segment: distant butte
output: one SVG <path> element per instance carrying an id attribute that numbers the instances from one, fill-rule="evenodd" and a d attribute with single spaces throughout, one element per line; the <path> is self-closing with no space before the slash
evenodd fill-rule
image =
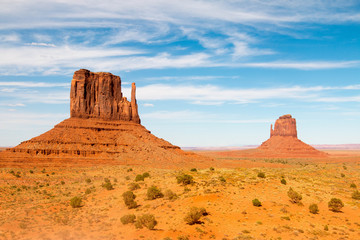
<path id="1" fill-rule="evenodd" d="M 270 132 L 270 138 L 264 142 L 257 148 L 262 154 L 270 156 L 279 156 L 300 157 L 304 156 L 315 157 L 323 157 L 327 155 L 326 153 L 320 151 L 305 143 L 298 139 L 297 135 L 296 120 L 289 114 L 280 117 L 276 120 L 275 125 L 273 130 L 273 125 L 271 125 Z"/>
<path id="2" fill-rule="evenodd" d="M 121 80 L 119 76 L 104 72 L 94 73 L 83 68 L 74 73 L 71 84 L 70 99 L 70 118 L 65 120 L 58 124 L 52 129 L 13 148 L 0 152 L 0 166 L 14 165 L 46 163 L 53 165 L 61 165 L 65 163 L 94 164 L 99 163 L 132 164 L 148 165 L 160 167 L 165 167 L 179 166 L 200 160 L 209 159 L 190 153 L 186 152 L 164 140 L 156 137 L 140 124 L 140 120 L 136 98 L 136 85 L 132 82 L 131 101 L 124 97 L 121 91 Z"/>

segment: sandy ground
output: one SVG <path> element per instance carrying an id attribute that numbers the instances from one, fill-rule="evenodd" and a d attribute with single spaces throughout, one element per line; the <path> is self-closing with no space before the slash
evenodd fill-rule
<path id="1" fill-rule="evenodd" d="M 191 163 L 172 168 L 166 168 L 135 165 L 120 165 L 113 162 L 94 165 L 76 163 L 56 164 L 24 164 L 20 167 L 8 165 L 0 167 L 0 239 L 174 239 L 336 239 L 360 239 L 360 217 L 359 213 L 360 201 L 352 198 L 352 193 L 357 189 L 349 186 L 353 183 L 360 187 L 360 151 L 328 151 L 329 157 L 321 159 L 301 158 L 242 158 L 235 155 L 225 156 L 216 151 L 196 153 L 214 158 L 210 163 L 203 163 L 196 167 L 197 171 L 190 171 L 195 166 Z M 153 214 L 158 223 L 153 230 L 136 228 L 134 224 L 122 224 L 120 218 L 128 214 L 133 214 L 137 217 L 147 213 Z M 122 195 L 132 183 L 138 183 L 141 189 L 133 190 L 138 206 L 134 209 L 128 209 L 124 203 Z M 197 224 L 189 225 L 183 219 L 193 206 L 205 208 L 209 215 L 201 217 Z M 176 194 L 178 198 L 170 200 L 166 196 L 153 200 L 147 200 L 147 189 L 152 186 L 157 186 L 164 194 L 168 189 Z M 344 205 L 339 213 L 328 210 L 328 201 L 333 197 L 341 199 Z M 193 176 L 195 183 L 184 186 L 177 183 L 176 177 L 183 173 Z M 303 196 L 300 204 L 292 203 L 287 195 L 290 186 Z M 71 208 L 70 199 L 76 196 L 82 197 L 82 206 L 78 208 Z M 151 175 L 143 181 L 135 182 L 135 176 L 147 172 Z M 319 214 L 309 213 L 309 205 L 314 203 L 319 206 Z M 115 189 L 108 190 L 102 186 L 107 177 Z M 261 201 L 262 206 L 258 207 L 253 206 L 252 201 L 255 197 Z M 258 172 L 264 172 L 265 178 L 258 177 Z M 287 185 L 282 184 L 280 179 L 286 179 Z"/>

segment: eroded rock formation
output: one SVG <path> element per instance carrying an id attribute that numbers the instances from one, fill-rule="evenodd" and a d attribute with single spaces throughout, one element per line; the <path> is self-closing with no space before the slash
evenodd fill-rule
<path id="1" fill-rule="evenodd" d="M 296 119 L 292 118 L 293 117 L 289 114 L 288 114 L 280 117 L 276 120 L 274 129 L 273 130 L 273 126 L 271 123 L 270 137 L 275 136 L 291 136 L 297 138 Z"/>
<path id="2" fill-rule="evenodd" d="M 271 125 L 270 132 L 270 138 L 266 141 L 261 144 L 257 149 L 260 150 L 257 154 L 264 156 L 273 157 L 323 157 L 327 155 L 326 153 L 320 151 L 305 143 L 298 139 L 297 135 L 296 120 L 289 114 L 280 117 L 276 120 L 275 125 L 273 130 L 273 125 Z"/>
<path id="3" fill-rule="evenodd" d="M 120 77 L 106 72 L 93 73 L 85 69 L 80 69 L 74 73 L 71 84 L 70 99 L 70 113 L 71 117 L 84 118 L 96 118 L 106 120 L 116 120 L 131 121 L 136 123 L 140 123 L 140 119 L 138 113 L 138 108 L 135 94 L 136 88 L 135 83 L 132 83 L 132 87 L 131 102 L 128 101 L 126 97 L 123 97 L 121 90 L 121 81 Z"/>
<path id="4" fill-rule="evenodd" d="M 184 163 L 203 161 L 204 157 L 182 151 L 179 147 L 153 135 L 140 123 L 136 98 L 136 87 L 134 82 L 132 86 L 131 99 L 130 103 L 122 94 L 120 77 L 105 72 L 95 73 L 82 69 L 75 72 L 71 85 L 70 101 L 71 117 L 58 124 L 52 129 L 13 148 L 0 152 L 0 165 L 5 166 L 9 165 L 34 164 L 44 163 L 58 165 L 70 163 L 75 164 L 85 163 L 92 164 L 102 163 L 127 164 L 137 164 L 164 167 L 179 166 Z"/>

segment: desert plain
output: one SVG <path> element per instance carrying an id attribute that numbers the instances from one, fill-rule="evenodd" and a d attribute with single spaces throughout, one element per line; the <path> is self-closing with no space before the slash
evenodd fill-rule
<path id="1" fill-rule="evenodd" d="M 211 161 L 202 163 L 197 167 L 192 164 L 163 168 L 160 163 L 144 166 L 112 162 L 89 165 L 85 162 L 60 162 L 47 161 L 32 163 L 14 163 L 14 167 L 1 165 L 0 172 L 0 239 L 7 239 L 240 239 L 358 239 L 360 235 L 360 220 L 359 211 L 360 201 L 351 197 L 360 183 L 360 151 L 343 150 L 339 151 L 331 150 L 326 158 L 243 158 L 240 151 L 199 151 L 195 153 L 209 157 Z M 136 217 L 146 214 L 153 214 L 158 224 L 151 230 L 145 227 L 137 229 L 133 223 L 123 224 L 120 218 L 133 213 Z M 184 219 L 192 207 L 206 208 L 207 214 L 190 226 Z M 132 188 L 137 206 L 130 209 L 125 205 L 122 194 Z M 329 210 L 328 203 L 331 198 L 340 198 L 345 206 L 337 212 Z M 148 199 L 147 192 L 151 186 L 156 186 L 164 195 L 152 200 Z M 287 194 L 290 187 L 303 196 L 299 203 L 292 203 Z M 193 183 L 187 184 L 178 183 L 177 177 L 182 174 L 193 176 Z M 76 196 L 82 199 L 81 206 L 73 208 L 70 204 L 71 199 Z M 315 214 L 309 212 L 310 204 L 317 204 L 319 211 Z M 254 206 L 251 201 L 256 198 L 261 202 L 261 206 Z M 136 175 L 150 174 L 143 180 L 136 179 Z M 107 181 L 111 183 L 113 189 L 108 190 L 104 185 Z M 280 182 L 285 178 L 286 184 Z"/>

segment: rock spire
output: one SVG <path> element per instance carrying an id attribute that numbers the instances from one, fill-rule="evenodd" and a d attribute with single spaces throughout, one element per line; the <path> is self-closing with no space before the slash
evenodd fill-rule
<path id="1" fill-rule="evenodd" d="M 101 72 L 95 73 L 85 69 L 80 69 L 74 73 L 71 84 L 70 99 L 70 113 L 71 117 L 80 118 L 94 118 L 106 120 L 116 120 L 131 121 L 136 123 L 140 123 L 140 119 L 138 113 L 138 108 L 135 94 L 136 88 L 135 83 L 132 83 L 132 87 L 131 102 L 129 102 L 125 96 L 124 98 L 121 89 L 121 81 L 120 77 L 106 72 Z"/>

